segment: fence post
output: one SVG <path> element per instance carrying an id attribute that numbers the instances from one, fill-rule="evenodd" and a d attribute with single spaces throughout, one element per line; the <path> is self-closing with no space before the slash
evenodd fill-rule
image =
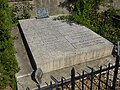
<path id="1" fill-rule="evenodd" d="M 120 54 L 120 40 L 118 43 L 118 50 L 116 59 L 115 66 L 114 74 L 112 86 L 112 90 L 115 90 L 117 78 L 119 66 Z"/>
<path id="2" fill-rule="evenodd" d="M 99 78 L 98 89 L 99 90 L 100 90 L 101 86 L 101 76 L 102 66 L 100 66 L 100 71 Z"/>
<path id="3" fill-rule="evenodd" d="M 82 90 L 84 90 L 84 71 L 83 69 L 82 76 Z"/>
<path id="4" fill-rule="evenodd" d="M 64 89 L 63 86 L 63 77 L 61 77 L 61 86 L 62 90 Z"/>
<path id="5" fill-rule="evenodd" d="M 108 65 L 107 77 L 106 80 L 106 90 L 108 89 L 108 85 L 109 85 L 108 81 L 109 79 L 109 75 L 110 63 Z"/>
<path id="6" fill-rule="evenodd" d="M 72 68 L 71 73 L 71 89 L 74 90 L 75 90 L 75 70 L 76 69 Z"/>
<path id="7" fill-rule="evenodd" d="M 93 82 L 93 67 L 91 70 L 91 83 L 90 90 L 92 90 Z"/>
<path id="8" fill-rule="evenodd" d="M 53 90 L 52 83 L 52 81 L 50 81 L 50 90 Z"/>
<path id="9" fill-rule="evenodd" d="M 116 60 L 115 67 L 113 80 L 112 85 L 112 90 L 115 90 L 117 78 L 118 73 L 119 63 L 120 57 L 118 56 L 117 55 Z"/>

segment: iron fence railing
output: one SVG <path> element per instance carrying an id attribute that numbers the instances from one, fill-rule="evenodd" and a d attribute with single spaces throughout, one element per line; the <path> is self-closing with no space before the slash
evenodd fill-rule
<path id="1" fill-rule="evenodd" d="M 89 72 L 83 71 L 82 74 L 81 74 L 77 72 L 77 76 L 76 77 L 75 70 L 76 69 L 72 68 L 71 73 L 71 77 L 68 79 L 67 79 L 63 77 L 62 76 L 60 81 L 56 80 L 52 75 L 52 78 L 51 78 L 54 82 L 55 83 L 51 82 L 49 83 L 51 84 L 47 84 L 47 86 L 39 88 L 41 90 L 115 90 L 116 85 L 117 77 L 118 72 L 115 70 L 119 70 L 115 68 L 119 68 L 120 66 L 120 65 L 114 64 L 116 65 L 107 64 L 109 65 L 105 68 L 102 67 L 102 66 L 98 69 L 100 70 L 95 70 L 92 68 L 91 67 L 91 72 Z M 118 61 L 120 60 L 120 57 L 119 57 L 115 60 Z"/>
<path id="2" fill-rule="evenodd" d="M 55 82 L 50 81 L 52 82 L 48 83 L 50 84 L 46 83 L 47 85 L 45 87 L 41 87 L 40 89 L 40 85 L 38 90 L 115 90 L 116 88 L 117 83 L 117 79 L 120 79 L 116 76 L 118 76 L 118 72 L 120 65 L 119 63 L 120 59 L 120 42 L 118 42 L 118 55 L 117 53 L 115 64 L 113 65 L 109 63 L 106 67 L 100 66 L 98 70 L 94 70 L 94 68 L 88 67 L 90 70 L 90 72 L 84 71 L 80 74 L 81 73 L 76 72 L 74 68 L 72 68 L 71 73 L 71 74 L 70 78 L 67 79 L 63 77 L 62 76 L 60 81 L 59 79 L 59 81 L 52 76 L 51 75 L 51 79 Z"/>
<path id="3" fill-rule="evenodd" d="M 65 77 L 61 77 L 61 80 L 58 81 L 57 79 L 52 76 L 51 75 L 51 79 L 55 82 L 50 81 L 50 84 L 46 83 L 46 86 L 42 87 L 41 88 L 39 83 L 38 88 L 37 90 L 116 90 L 117 81 L 119 80 L 118 75 L 118 73 L 120 65 L 120 42 L 118 42 L 118 48 L 116 58 L 116 60 L 114 64 L 110 64 L 110 62 L 107 66 L 106 64 L 106 67 L 100 66 L 99 69 L 95 70 L 94 68 L 88 67 L 90 70 L 90 72 L 84 70 L 84 71 L 81 72 L 83 73 L 76 72 L 74 68 L 72 68 L 71 73 L 71 74 L 70 78 L 66 79 Z"/>

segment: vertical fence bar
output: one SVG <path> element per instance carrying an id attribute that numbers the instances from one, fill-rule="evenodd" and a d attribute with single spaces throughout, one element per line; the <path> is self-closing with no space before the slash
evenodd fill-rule
<path id="1" fill-rule="evenodd" d="M 112 90 L 115 90 L 117 77 L 118 73 L 119 64 L 120 56 L 117 56 L 116 58 L 115 67 L 113 80 L 112 85 Z"/>
<path id="2" fill-rule="evenodd" d="M 84 90 L 84 70 L 82 73 L 82 90 Z"/>
<path id="3" fill-rule="evenodd" d="M 108 90 L 108 85 L 109 75 L 110 63 L 108 65 L 107 77 L 106 80 L 106 90 Z"/>
<path id="4" fill-rule="evenodd" d="M 99 80 L 98 86 L 98 90 L 100 90 L 101 86 L 100 88 L 101 84 L 100 86 L 101 82 L 101 77 L 102 65 L 100 68 Z"/>
<path id="5" fill-rule="evenodd" d="M 91 70 L 91 83 L 90 90 L 92 90 L 93 84 L 93 67 Z"/>
<path id="6" fill-rule="evenodd" d="M 83 69 L 82 76 L 82 90 L 84 90 L 84 71 Z"/>
<path id="7" fill-rule="evenodd" d="M 76 69 L 72 68 L 71 73 L 71 89 L 74 90 L 75 90 L 75 70 Z"/>
<path id="8" fill-rule="evenodd" d="M 50 90 L 53 90 L 52 85 L 52 81 L 50 81 Z"/>
<path id="9" fill-rule="evenodd" d="M 63 77 L 61 77 L 61 86 L 62 90 L 64 89 L 63 86 Z"/>
<path id="10" fill-rule="evenodd" d="M 116 60 L 115 64 L 114 77 L 113 78 L 112 89 L 115 89 L 116 85 L 117 76 L 118 74 L 119 65 L 120 55 L 120 41 L 118 41 L 118 48 Z"/>

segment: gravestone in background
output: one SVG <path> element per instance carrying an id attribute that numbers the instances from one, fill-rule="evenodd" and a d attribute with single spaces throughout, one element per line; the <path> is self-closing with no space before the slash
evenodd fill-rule
<path id="1" fill-rule="evenodd" d="M 35 0 L 36 8 L 38 7 L 41 8 L 43 7 L 48 9 L 49 13 L 50 16 L 54 15 L 63 14 L 68 14 L 69 13 L 67 9 L 62 7 L 60 7 L 60 3 L 62 3 L 66 0 Z"/>
<path id="2" fill-rule="evenodd" d="M 39 8 L 38 6 L 37 11 L 37 19 L 45 18 L 49 17 L 48 10 L 47 8 Z"/>

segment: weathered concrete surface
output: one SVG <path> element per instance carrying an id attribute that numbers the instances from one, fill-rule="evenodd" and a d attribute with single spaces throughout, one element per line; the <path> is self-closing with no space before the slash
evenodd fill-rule
<path id="1" fill-rule="evenodd" d="M 19 64 L 18 64 L 20 68 L 20 69 L 19 73 L 16 74 L 17 78 L 19 78 L 25 75 L 30 74 L 34 71 L 33 70 L 31 66 L 30 62 L 27 55 L 24 45 L 23 45 L 21 37 L 17 27 L 14 27 L 13 33 L 14 35 L 12 36 L 16 37 L 16 41 L 15 39 L 14 44 L 16 51 L 16 57 Z"/>
<path id="2" fill-rule="evenodd" d="M 33 71 L 33 69 L 32 68 L 28 57 L 24 46 L 22 40 L 21 36 L 20 35 L 18 27 L 17 26 L 13 28 L 12 33 L 13 35 L 11 36 L 15 37 L 14 44 L 16 51 L 16 56 L 17 60 L 20 70 L 15 76 L 16 76 L 17 84 L 17 86 L 18 90 L 26 90 L 27 87 L 33 88 L 33 85 L 35 87 L 36 86 L 34 81 L 32 81 L 31 76 L 31 75 Z"/>
<path id="3" fill-rule="evenodd" d="M 51 18 L 39 19 L 35 19 L 21 20 L 19 21 L 24 34 L 30 49 L 36 63 L 37 68 L 41 68 L 43 72 L 44 73 L 70 66 L 81 63 L 86 62 L 104 57 L 112 54 L 113 44 L 108 41 L 102 37 L 98 35 L 89 29 L 83 26 L 77 25 L 73 23 L 71 24 L 67 24 L 66 22 L 58 21 L 54 21 L 52 16 Z"/>
<path id="4" fill-rule="evenodd" d="M 71 72 L 70 72 L 73 67 L 74 67 L 74 68 L 76 72 L 75 74 L 78 75 L 78 73 L 82 74 L 83 69 L 84 70 L 88 72 L 91 72 L 91 69 L 87 67 L 95 68 L 93 69 L 95 70 L 99 70 L 100 66 L 103 66 L 101 67 L 106 68 L 106 65 L 110 64 L 108 63 L 114 64 L 115 63 L 115 59 L 112 55 L 110 56 L 109 56 L 99 59 L 87 62 L 81 64 L 75 65 L 68 67 L 62 69 L 49 72 L 44 74 L 42 80 L 40 81 L 42 81 L 40 85 L 41 85 L 41 87 L 47 86 L 46 85 L 46 83 L 50 84 L 50 81 L 53 81 L 54 84 L 54 82 L 51 78 L 52 75 L 56 80 L 61 81 L 61 78 L 62 76 L 66 78 L 67 79 L 71 77 L 70 74 L 71 76 Z"/>
<path id="5" fill-rule="evenodd" d="M 76 72 L 83 73 L 81 72 L 84 70 L 88 72 L 92 71 L 88 68 L 87 68 L 88 66 L 94 68 L 96 70 L 98 70 L 101 65 L 104 67 L 107 67 L 105 66 L 109 64 L 107 63 L 111 63 L 114 64 L 115 62 L 115 58 L 111 56 L 109 56 L 96 60 L 91 61 L 76 65 L 68 67 L 53 71 L 43 74 L 41 82 L 40 86 L 41 84 L 41 87 L 47 86 L 46 85 L 47 82 L 49 85 L 50 81 L 53 81 L 54 84 L 54 82 L 51 78 L 51 76 L 54 76 L 55 79 L 60 80 L 61 80 L 61 78 L 62 76 L 66 78 L 69 78 L 70 76 L 70 72 L 73 67 L 75 68 Z M 31 76 L 29 75 L 22 78 L 20 78 L 18 79 L 18 83 L 19 89 L 17 90 L 26 90 L 26 87 L 29 87 L 30 89 L 31 90 L 37 90 L 38 87 L 36 85 L 31 79 Z M 75 74 L 78 75 L 77 73 Z"/>

